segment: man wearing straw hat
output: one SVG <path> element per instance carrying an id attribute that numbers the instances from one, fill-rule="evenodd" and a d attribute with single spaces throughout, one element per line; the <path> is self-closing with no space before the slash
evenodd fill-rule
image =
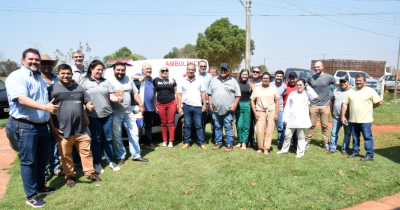
<path id="1" fill-rule="evenodd" d="M 65 175 L 64 173 L 60 171 L 60 163 L 57 140 L 51 135 L 50 136 L 50 157 L 47 164 L 45 172 L 45 184 L 47 184 L 47 181 L 50 180 L 53 175 L 55 175 L 59 177 L 61 177 Z M 52 72 L 54 67 L 58 64 L 58 60 L 52 60 L 48 54 L 42 54 L 41 57 L 41 62 L 40 69 L 41 75 L 46 84 L 47 87 L 59 81 L 59 80 L 55 73 Z"/>

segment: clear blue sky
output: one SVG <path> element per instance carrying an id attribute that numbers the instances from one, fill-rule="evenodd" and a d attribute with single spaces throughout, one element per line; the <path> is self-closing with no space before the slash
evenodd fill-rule
<path id="1" fill-rule="evenodd" d="M 91 55 L 103 57 L 124 46 L 130 48 L 132 52 L 144 55 L 149 59 L 160 59 L 175 46 L 179 48 L 188 43 L 195 44 L 198 33 L 204 32 L 207 27 L 219 18 L 228 17 L 232 23 L 244 29 L 246 24 L 245 11 L 239 0 L 182 0 L 168 1 L 152 0 L 140 1 L 136 0 L 128 1 L 71 1 L 0 1 L 0 17 L 2 29 L 0 35 L 0 52 L 4 53 L 5 58 L 20 62 L 22 50 L 33 46 L 30 42 L 42 44 L 41 52 L 54 57 L 54 50 L 59 49 L 65 53 L 71 48 L 78 47 L 79 42 L 88 43 L 92 49 Z M 325 52 L 325 59 L 385 60 L 391 66 L 396 66 L 400 32 L 400 1 L 389 0 L 383 1 L 317 0 L 254 0 L 252 6 L 252 25 L 251 35 L 257 47 L 250 61 L 253 66 L 265 63 L 270 71 L 292 67 L 310 68 L 311 59 L 322 59 Z M 365 30 L 397 37 L 395 38 L 367 32 Z M 316 15 L 314 16 L 295 16 L 297 15 Z M 261 16 L 263 15 L 280 15 L 278 16 Z"/>

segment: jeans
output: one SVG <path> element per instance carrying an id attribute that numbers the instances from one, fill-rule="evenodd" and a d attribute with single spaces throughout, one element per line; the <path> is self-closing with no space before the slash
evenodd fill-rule
<path id="1" fill-rule="evenodd" d="M 50 135 L 48 129 L 47 124 L 39 125 L 32 125 L 19 122 L 19 123 L 9 119 L 11 122 L 11 130 L 13 134 L 15 139 L 18 141 L 20 158 L 21 174 L 24 190 L 27 196 L 27 200 L 37 197 L 37 191 L 39 191 L 45 187 L 45 177 L 44 173 L 50 156 Z M 17 138 L 17 133 L 19 134 L 19 138 Z"/>
<path id="2" fill-rule="evenodd" d="M 91 136 L 91 149 L 93 156 L 93 160 L 94 164 L 101 164 L 102 158 L 102 145 L 104 153 L 107 163 L 114 162 L 113 147 L 112 131 L 113 121 L 113 114 L 110 114 L 109 116 L 101 118 L 95 118 L 89 117 L 89 128 Z"/>
<path id="3" fill-rule="evenodd" d="M 212 115 L 215 126 L 215 142 L 219 144 L 221 146 L 222 144 L 223 128 L 225 128 L 226 138 L 226 145 L 230 145 L 232 146 L 234 142 L 233 137 L 233 130 L 232 123 L 234 119 L 234 113 L 230 112 L 224 115 L 219 115 L 214 112 L 213 111 L 213 115 Z"/>
<path id="4" fill-rule="evenodd" d="M 353 154 L 358 155 L 360 150 L 359 151 L 360 141 L 360 132 L 363 135 L 365 143 L 366 156 L 374 157 L 373 143 L 373 139 L 371 127 L 371 123 L 349 123 L 351 127 L 353 139 Z"/>
<path id="5" fill-rule="evenodd" d="M 177 107 L 176 100 L 171 101 L 173 102 L 167 103 L 161 103 L 157 102 L 157 107 L 160 118 L 161 124 L 161 129 L 163 142 L 167 142 L 168 140 L 168 129 L 169 131 L 169 141 L 171 142 L 175 140 L 175 123 L 174 125 Z"/>
<path id="6" fill-rule="evenodd" d="M 237 135 L 239 144 L 240 143 L 247 143 L 248 141 L 248 137 L 250 128 L 251 116 L 251 110 L 250 101 L 239 101 L 238 105 L 235 111 L 236 123 Z"/>
<path id="7" fill-rule="evenodd" d="M 205 132 L 207 120 L 209 108 L 209 104 L 207 102 L 207 107 L 205 112 L 202 112 L 201 118 L 201 122 L 203 133 L 204 137 L 205 136 Z M 196 129 L 196 128 L 194 124 L 192 126 L 191 133 L 192 131 L 191 136 L 191 137 L 193 140 L 196 136 L 195 137 Z"/>
<path id="8" fill-rule="evenodd" d="M 51 176 L 59 172 L 60 170 L 60 161 L 59 156 L 58 143 L 56 139 L 50 134 L 50 155 L 46 168 L 44 175 L 46 180 Z"/>
<path id="9" fill-rule="evenodd" d="M 330 150 L 333 152 L 337 151 L 336 150 L 339 134 L 340 130 L 343 125 L 344 129 L 344 137 L 343 144 L 341 150 L 343 152 L 347 152 L 349 148 L 350 141 L 351 135 L 351 129 L 350 125 L 347 126 L 343 124 L 342 123 L 340 118 L 335 118 L 334 116 L 333 120 L 333 124 L 331 133 L 330 146 Z"/>
<path id="10" fill-rule="evenodd" d="M 144 136 L 145 140 L 145 144 L 152 144 L 152 129 L 154 117 L 154 112 L 144 112 L 143 116 L 144 120 L 145 135 Z"/>
<path id="11" fill-rule="evenodd" d="M 293 144 L 294 147 L 297 147 L 298 143 L 298 132 L 296 128 L 295 131 L 294 131 L 292 136 Z M 283 124 L 283 129 L 284 129 L 282 134 L 285 139 L 286 131 L 286 126 L 287 125 Z M 283 145 L 279 145 L 277 146 L 281 146 Z"/>
<path id="12" fill-rule="evenodd" d="M 202 107 L 196 107 L 184 104 L 183 103 L 184 121 L 184 143 L 189 145 L 192 139 L 191 135 L 192 127 L 193 123 L 195 127 L 198 139 L 198 144 L 201 146 L 205 144 L 204 141 L 204 134 L 202 126 Z"/>
<path id="13" fill-rule="evenodd" d="M 113 139 L 114 149 L 118 160 L 119 159 L 125 159 L 126 155 L 126 151 L 122 141 L 122 125 L 127 132 L 129 140 L 129 150 L 131 154 L 131 159 L 141 158 L 140 152 L 139 139 L 138 128 L 134 116 L 132 112 L 129 113 L 117 114 L 113 114 Z"/>
<path id="14" fill-rule="evenodd" d="M 278 120 L 277 118 L 276 124 L 278 135 L 278 146 L 283 145 L 283 144 L 285 137 L 285 133 L 283 119 L 283 111 L 279 111 L 278 116 Z"/>

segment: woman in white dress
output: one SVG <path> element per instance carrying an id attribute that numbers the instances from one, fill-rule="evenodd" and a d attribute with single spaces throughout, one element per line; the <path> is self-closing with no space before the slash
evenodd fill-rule
<path id="1" fill-rule="evenodd" d="M 311 127 L 311 121 L 309 115 L 309 100 L 312 100 L 318 97 L 315 91 L 308 85 L 306 87 L 306 83 L 304 79 L 297 80 L 297 91 L 294 91 L 289 94 L 283 116 L 283 121 L 286 126 L 285 137 L 284 143 L 281 150 L 276 154 L 281 154 L 288 153 L 290 146 L 290 141 L 294 132 L 297 128 L 298 133 L 298 137 L 297 152 L 296 157 L 300 158 L 304 155 L 306 143 L 305 139 L 305 135 L 306 129 Z"/>

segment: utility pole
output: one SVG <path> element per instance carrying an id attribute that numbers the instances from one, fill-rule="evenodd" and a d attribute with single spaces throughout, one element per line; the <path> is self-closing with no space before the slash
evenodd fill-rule
<path id="1" fill-rule="evenodd" d="M 397 68 L 395 82 L 394 98 L 394 102 L 396 103 L 396 97 L 398 84 L 397 84 L 398 82 L 399 68 L 400 52 L 400 37 L 399 40 L 399 49 L 398 53 Z"/>
<path id="2" fill-rule="evenodd" d="M 250 32 L 251 10 L 250 11 L 251 6 L 251 2 L 250 0 L 246 0 L 246 8 L 245 6 L 246 12 L 246 41 L 245 58 L 245 68 L 250 70 L 251 63 L 250 52 L 251 44 L 250 40 L 251 40 Z"/>

